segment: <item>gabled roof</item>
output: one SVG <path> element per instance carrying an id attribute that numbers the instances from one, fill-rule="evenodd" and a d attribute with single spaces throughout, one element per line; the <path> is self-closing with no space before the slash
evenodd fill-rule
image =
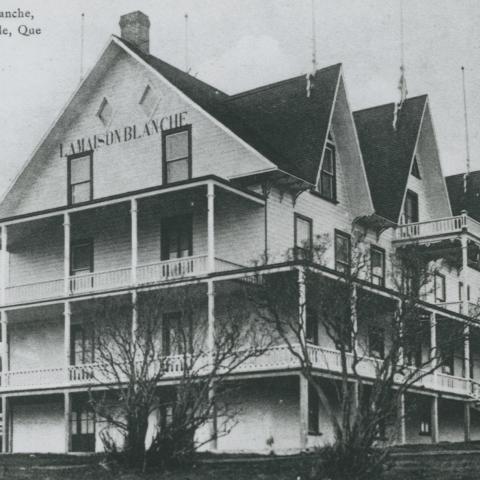
<path id="1" fill-rule="evenodd" d="M 446 178 L 447 187 L 452 209 L 453 216 L 461 214 L 462 210 L 466 210 L 471 217 L 479 221 L 480 221 L 480 171 L 469 172 L 467 179 L 467 184 L 466 195 L 464 192 L 464 173 L 448 176 Z"/>
<path id="2" fill-rule="evenodd" d="M 116 37 L 121 42 L 202 108 L 282 170 L 310 183 L 315 183 L 323 148 L 327 134 L 341 70 L 340 63 L 317 71 L 313 80 L 313 87 L 310 98 L 306 94 L 306 79 L 303 75 L 230 96 L 152 55 L 146 54 L 124 40 Z"/>
<path id="3" fill-rule="evenodd" d="M 394 222 L 398 222 L 415 149 L 428 97 L 425 95 L 407 99 L 398 114 L 397 129 L 393 128 L 394 103 L 374 107 L 354 112 L 354 118 L 356 125 L 362 153 L 376 213 Z"/>

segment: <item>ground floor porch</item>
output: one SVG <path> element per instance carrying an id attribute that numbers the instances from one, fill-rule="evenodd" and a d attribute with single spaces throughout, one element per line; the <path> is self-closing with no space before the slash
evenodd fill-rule
<path id="1" fill-rule="evenodd" d="M 202 449 L 217 452 L 232 453 L 289 454 L 307 450 L 334 442 L 334 433 L 332 423 L 325 409 L 318 401 L 305 379 L 296 372 L 282 376 L 238 379 L 235 385 L 235 394 L 238 404 L 231 430 L 219 432 L 218 440 L 206 444 Z M 31 394 L 26 392 L 2 395 L 2 451 L 13 453 L 103 452 L 102 432 L 111 427 L 87 408 L 88 392 L 60 390 Z M 480 413 L 468 400 L 423 392 L 411 392 L 404 396 L 404 415 L 395 425 L 396 431 L 390 437 L 395 444 L 412 444 L 473 441 L 480 440 Z M 339 406 L 335 401 L 335 379 L 321 376 L 320 381 L 335 410 Z M 155 413 L 150 417 L 149 439 L 158 426 L 160 416 Z M 173 385 L 161 387 L 165 395 L 170 395 Z M 199 431 L 199 438 L 206 433 Z M 204 425 L 207 430 L 212 425 Z"/>

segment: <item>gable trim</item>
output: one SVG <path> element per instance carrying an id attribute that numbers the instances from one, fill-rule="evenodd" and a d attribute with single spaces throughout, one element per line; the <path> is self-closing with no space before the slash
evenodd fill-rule
<path id="1" fill-rule="evenodd" d="M 274 169 L 278 169 L 275 164 L 264 156 L 248 143 L 242 139 L 231 130 L 192 100 L 189 96 L 184 93 L 168 80 L 159 72 L 134 52 L 128 48 L 129 47 L 119 40 L 113 35 L 110 40 L 122 48 L 125 52 L 150 71 L 159 78 L 162 82 L 175 91 L 181 98 L 203 114 L 207 118 L 240 143 L 257 157 L 261 160 L 265 162 Z"/>
<path id="2" fill-rule="evenodd" d="M 402 215 L 404 210 L 405 205 L 405 201 L 408 189 L 408 182 L 417 150 L 420 136 L 424 120 L 424 118 L 428 101 L 426 99 L 422 112 L 421 119 L 419 125 L 414 147 L 410 161 L 409 166 L 408 173 L 406 176 L 403 196 L 401 205 L 399 213 L 397 219 L 397 224 L 399 224 Z"/>

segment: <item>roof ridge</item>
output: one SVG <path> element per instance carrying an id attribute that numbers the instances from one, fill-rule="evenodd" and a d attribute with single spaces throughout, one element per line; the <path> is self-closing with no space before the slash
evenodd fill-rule
<path id="1" fill-rule="evenodd" d="M 394 106 L 396 102 L 390 102 L 382 104 L 373 106 L 372 106 L 357 110 L 353 111 L 353 114 L 359 113 L 374 109 L 390 106 Z M 422 94 L 412 97 L 406 98 L 405 102 L 411 101 L 412 100 L 416 100 L 423 97 L 428 98 L 428 94 L 424 93 L 426 94 Z"/>
<path id="2" fill-rule="evenodd" d="M 228 97 L 225 101 L 226 102 L 239 98 L 274 88 L 301 78 L 306 77 L 306 73 L 304 73 L 299 75 L 281 80 L 268 84 L 263 85 L 247 90 L 230 95 Z M 339 67 L 343 64 L 340 62 L 335 64 L 325 67 L 316 70 L 315 75 L 318 73 L 327 71 L 332 69 L 336 67 Z"/>

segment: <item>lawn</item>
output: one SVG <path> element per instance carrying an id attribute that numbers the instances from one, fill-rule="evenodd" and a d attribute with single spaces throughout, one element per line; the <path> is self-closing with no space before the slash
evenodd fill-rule
<path id="1" fill-rule="evenodd" d="M 260 458 L 249 461 L 236 461 L 199 463 L 189 470 L 162 473 L 152 472 L 144 475 L 131 473 L 109 472 L 99 465 L 103 458 L 93 456 L 89 457 L 56 455 L 1 455 L 0 460 L 0 478 L 12 480 L 22 479 L 27 480 L 138 480 L 283 480 L 308 480 L 313 462 L 312 457 L 270 458 Z M 388 480 L 478 480 L 480 469 L 480 453 L 470 454 L 439 453 L 432 455 L 419 455 L 406 450 L 402 455 L 395 457 L 395 466 L 388 476 Z"/>

